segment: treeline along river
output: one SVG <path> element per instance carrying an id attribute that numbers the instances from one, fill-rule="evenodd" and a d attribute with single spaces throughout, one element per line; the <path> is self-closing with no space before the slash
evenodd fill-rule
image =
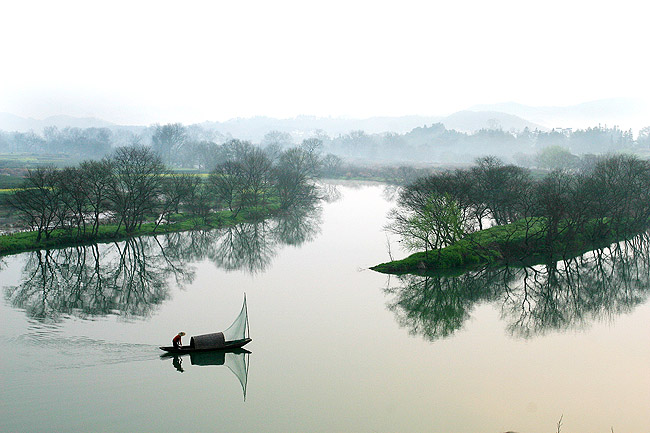
<path id="1" fill-rule="evenodd" d="M 232 141 L 215 148 L 217 164 L 208 176 L 170 172 L 164 165 L 160 156 L 147 147 L 132 146 L 117 149 L 112 156 L 99 161 L 86 161 L 76 166 L 59 170 L 52 166 L 40 167 L 29 171 L 23 185 L 6 198 L 9 206 L 16 211 L 17 216 L 31 232 L 27 234 L 0 236 L 0 254 L 37 248 L 68 245 L 162 231 L 176 231 L 202 227 L 218 227 L 247 219 L 255 219 L 323 198 L 314 182 L 319 174 L 321 160 L 317 146 L 307 140 L 304 144 L 272 155 L 246 142 Z"/>

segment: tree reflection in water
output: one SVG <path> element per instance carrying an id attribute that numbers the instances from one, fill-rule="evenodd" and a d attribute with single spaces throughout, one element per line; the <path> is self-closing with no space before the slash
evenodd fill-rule
<path id="1" fill-rule="evenodd" d="M 252 223 L 245 223 L 215 231 L 216 238 L 206 251 L 207 257 L 219 268 L 227 270 L 245 270 L 252 274 L 266 270 L 276 253 L 276 245 L 270 235 L 272 228 L 268 220 Z"/>
<path id="2" fill-rule="evenodd" d="M 175 254 L 192 255 L 192 261 L 199 261 L 207 258 L 219 268 L 229 271 L 241 270 L 253 274 L 265 271 L 272 261 L 280 247 L 284 245 L 297 246 L 314 240 L 320 229 L 322 210 L 315 202 L 298 207 L 291 208 L 273 219 L 241 224 L 216 230 L 186 232 L 169 235 L 166 251 L 172 250 Z"/>
<path id="3" fill-rule="evenodd" d="M 23 272 L 22 284 L 5 288 L 5 298 L 15 307 L 24 309 L 30 317 L 38 319 L 56 319 L 63 315 L 73 315 L 81 317 L 98 316 L 114 313 L 126 316 L 148 316 L 156 306 L 168 297 L 167 279 L 171 274 L 184 273 L 183 279 L 191 280 L 192 272 L 184 269 L 183 263 L 171 263 L 165 258 L 161 248 L 156 249 L 156 239 L 152 237 L 130 238 L 124 242 L 100 246 L 96 245 L 53 250 L 37 251 L 29 254 Z"/>
<path id="4" fill-rule="evenodd" d="M 284 245 L 299 246 L 305 243 L 313 241 L 319 233 L 320 229 L 322 213 L 319 207 L 309 206 L 311 207 L 303 207 L 292 209 L 293 211 L 284 213 L 274 220 L 275 226 L 273 231 L 275 242 Z"/>
<path id="5" fill-rule="evenodd" d="M 510 335 L 526 339 L 552 331 L 582 328 L 597 320 L 610 320 L 617 315 L 629 312 L 636 306 L 646 301 L 650 292 L 650 236 L 646 233 L 629 240 L 615 244 L 607 248 L 592 251 L 581 256 L 547 264 L 523 267 L 484 268 L 457 276 L 435 275 L 404 275 L 398 277 L 399 284 L 387 287 L 386 291 L 391 297 L 387 308 L 393 311 L 400 326 L 408 328 L 410 333 L 420 335 L 431 341 L 449 336 L 462 327 L 475 306 L 485 303 L 498 304 Z"/>
<path id="6" fill-rule="evenodd" d="M 28 252 L 20 285 L 4 287 L 4 296 L 12 306 L 25 310 L 28 316 L 40 320 L 58 320 L 63 316 L 91 317 L 112 314 L 128 317 L 147 317 L 169 297 L 171 282 L 180 287 L 193 281 L 196 271 L 191 264 L 208 258 L 219 268 L 227 270 L 241 270 L 251 273 L 265 271 L 281 245 L 298 245 L 313 240 L 318 232 L 320 223 L 320 209 L 315 202 L 290 210 L 276 219 L 242 224 L 217 230 L 181 232 L 162 235 L 133 238 L 117 243 Z"/>

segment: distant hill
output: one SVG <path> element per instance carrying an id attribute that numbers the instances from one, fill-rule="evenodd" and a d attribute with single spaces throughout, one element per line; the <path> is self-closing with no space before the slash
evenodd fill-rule
<path id="1" fill-rule="evenodd" d="M 288 119 L 278 119 L 267 117 L 237 118 L 221 122 L 209 121 L 197 124 L 204 128 L 217 131 L 224 135 L 260 143 L 266 133 L 273 130 L 289 133 L 298 141 L 320 130 L 333 138 L 357 130 L 362 130 L 367 134 L 390 132 L 404 134 L 418 127 L 442 122 L 446 128 L 469 133 L 482 129 L 522 130 L 527 127 L 532 130 L 549 130 L 553 128 L 571 128 L 576 129 L 603 125 L 612 126 L 617 125 L 624 129 L 633 128 L 637 130 L 650 124 L 650 108 L 640 100 L 619 98 L 594 101 L 567 107 L 534 107 L 511 102 L 487 105 L 477 105 L 447 116 L 419 116 L 375 117 L 360 119 L 330 117 L 300 116 Z M 91 117 L 81 118 L 63 115 L 49 117 L 41 120 L 0 113 L 0 129 L 7 131 L 33 131 L 40 134 L 46 126 L 56 126 L 60 129 L 68 126 L 81 128 L 102 127 L 136 133 L 141 133 L 147 126 L 119 125 L 100 119 Z"/>
<path id="2" fill-rule="evenodd" d="M 406 133 L 416 127 L 438 122 L 442 117 L 424 116 L 376 117 L 364 119 L 336 118 L 323 118 L 311 116 L 300 116 L 289 119 L 278 119 L 262 116 L 249 118 L 237 118 L 222 122 L 205 122 L 198 124 L 204 128 L 217 130 L 225 135 L 230 135 L 237 138 L 259 142 L 267 132 L 274 130 L 290 133 L 296 137 L 312 135 L 316 130 L 321 130 L 333 137 L 348 133 L 353 130 L 362 130 L 369 134 L 375 133 L 388 132 Z M 40 134 L 46 126 L 56 126 L 60 129 L 67 127 L 87 128 L 92 127 L 106 127 L 113 130 L 118 129 L 139 132 L 147 126 L 131 126 L 117 125 L 104 120 L 90 117 L 82 118 L 62 115 L 49 117 L 41 120 L 30 118 L 25 118 L 7 113 L 0 113 L 0 130 L 25 132 L 31 130 Z"/>
<path id="3" fill-rule="evenodd" d="M 55 126 L 61 129 L 67 127 L 89 128 L 92 127 L 112 127 L 117 125 L 104 120 L 91 117 L 80 118 L 66 115 L 51 116 L 41 120 L 30 118 L 26 118 L 7 113 L 0 113 L 0 129 L 7 131 L 18 131 L 25 132 L 31 130 L 37 133 L 41 133 L 46 126 Z"/>
<path id="4" fill-rule="evenodd" d="M 390 132 L 404 134 L 418 127 L 442 122 L 446 128 L 470 133 L 480 129 L 500 128 L 504 130 L 522 130 L 526 127 L 533 129 L 545 129 L 544 127 L 513 115 L 494 111 L 461 111 L 446 117 L 433 116 L 374 117 L 363 119 L 305 116 L 286 119 L 278 119 L 267 117 L 238 118 L 220 122 L 207 121 L 199 124 L 201 127 L 218 131 L 224 135 L 260 143 L 266 133 L 273 130 L 289 133 L 297 140 L 313 135 L 316 131 L 321 130 L 331 137 L 347 134 L 351 131 L 362 130 L 367 134 Z M 106 127 L 113 130 L 126 130 L 136 133 L 141 132 L 146 126 L 123 126 L 92 117 L 80 118 L 69 116 L 53 116 L 40 120 L 22 117 L 0 112 L 0 129 L 7 131 L 33 131 L 40 134 L 46 126 L 56 126 L 60 129 L 67 127 L 87 128 L 92 127 Z"/>
<path id="5" fill-rule="evenodd" d="M 541 130 L 549 129 L 539 124 L 533 123 L 518 116 L 496 111 L 473 111 L 468 110 L 457 112 L 441 119 L 440 122 L 444 124 L 447 129 L 452 129 L 463 132 L 472 133 L 481 129 L 502 129 L 505 131 L 515 130 L 520 131 L 527 127 L 532 130 L 538 129 Z"/>
<path id="6" fill-rule="evenodd" d="M 512 102 L 484 105 L 475 105 L 468 109 L 475 111 L 497 111 L 521 117 L 549 128 L 583 128 L 596 126 L 600 124 L 610 126 L 618 125 L 622 129 L 639 129 L 650 124 L 650 106 L 642 100 L 631 98 L 612 98 L 592 101 L 569 106 L 548 106 L 534 107 Z"/>
<path id="7" fill-rule="evenodd" d="M 362 130 L 369 134 L 387 132 L 405 133 L 416 127 L 439 122 L 441 117 L 435 116 L 374 117 L 363 119 L 339 118 L 326 118 L 310 116 L 299 116 L 291 119 L 276 119 L 268 117 L 239 118 L 221 122 L 204 122 L 199 125 L 208 129 L 215 129 L 224 134 L 229 134 L 237 138 L 259 142 L 267 132 L 274 130 L 289 133 L 297 137 L 310 135 L 317 130 L 321 130 L 333 137 L 355 130 Z"/>

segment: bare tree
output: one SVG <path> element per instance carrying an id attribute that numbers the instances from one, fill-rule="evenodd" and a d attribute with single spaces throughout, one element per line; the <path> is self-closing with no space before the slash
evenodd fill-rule
<path id="1" fill-rule="evenodd" d="M 314 160 L 313 153 L 303 147 L 298 148 L 292 148 L 282 153 L 278 163 L 274 170 L 275 187 L 280 199 L 281 208 L 287 208 L 297 203 L 302 203 L 316 198 L 316 188 L 313 182 L 320 170 Z"/>
<path id="2" fill-rule="evenodd" d="M 536 198 L 539 214 L 545 218 L 546 223 L 545 228 L 546 246 L 549 254 L 553 253 L 553 244 L 566 229 L 566 225 L 561 225 L 561 223 L 568 215 L 575 186 L 575 178 L 565 171 L 556 170 L 549 174 L 537 184 Z"/>
<path id="3" fill-rule="evenodd" d="M 529 170 L 512 165 L 506 165 L 493 155 L 477 159 L 477 165 L 470 170 L 470 174 L 473 186 L 472 195 L 479 225 L 482 229 L 482 219 L 489 214 L 498 225 L 508 224 L 522 217 L 516 204 L 521 200 L 520 194 L 524 190 L 520 187 L 530 180 Z"/>
<path id="4" fill-rule="evenodd" d="M 322 158 L 321 171 L 324 176 L 335 176 L 340 174 L 343 163 L 341 158 L 333 154 L 329 153 Z"/>
<path id="5" fill-rule="evenodd" d="M 80 177 L 82 177 L 87 186 L 88 202 L 89 211 L 92 213 L 93 221 L 92 232 L 95 236 L 99 231 L 100 215 L 108 210 L 108 197 L 113 179 L 112 173 L 113 169 L 113 164 L 112 160 L 106 159 L 99 161 L 85 161 L 80 164 L 79 171 Z"/>
<path id="6" fill-rule="evenodd" d="M 242 204 L 241 199 L 245 186 L 244 179 L 244 170 L 241 163 L 232 161 L 228 161 L 218 165 L 210 174 L 209 179 L 209 184 L 215 195 L 217 201 L 225 204 L 230 211 L 236 216 L 241 209 Z"/>
<path id="7" fill-rule="evenodd" d="M 290 133 L 282 132 L 277 130 L 273 130 L 266 133 L 262 140 L 261 144 L 264 148 L 269 147 L 276 148 L 281 151 L 294 145 L 292 137 Z"/>
<path id="8" fill-rule="evenodd" d="M 161 187 L 161 193 L 159 203 L 158 217 L 154 228 L 154 232 L 163 220 L 168 219 L 171 212 L 178 213 L 181 202 L 187 199 L 193 193 L 197 186 L 197 181 L 200 182 L 200 178 L 186 174 L 167 173 L 163 180 Z"/>
<path id="9" fill-rule="evenodd" d="M 131 232 L 140 227 L 146 216 L 154 213 L 162 182 L 162 175 L 164 171 L 164 166 L 159 156 L 153 153 L 148 147 L 123 147 L 117 149 L 112 159 L 113 167 L 113 178 L 109 188 L 109 194 L 113 210 L 119 219 L 118 230 L 123 224 L 126 232 Z"/>
<path id="10" fill-rule="evenodd" d="M 49 240 L 52 231 L 58 228 L 61 206 L 61 190 L 57 186 L 59 175 L 58 171 L 52 166 L 45 166 L 33 170 L 29 170 L 22 188 L 18 190 L 8 198 L 8 204 L 18 211 L 21 219 L 33 230 L 37 231 L 37 241 L 41 240 L 43 234 Z"/>
<path id="11" fill-rule="evenodd" d="M 200 178 L 195 177 L 190 180 L 188 187 L 188 195 L 182 199 L 182 205 L 186 207 L 190 212 L 192 214 L 200 218 L 204 221 L 206 220 L 212 208 L 214 201 L 214 195 L 209 185 Z"/>
<path id="12" fill-rule="evenodd" d="M 57 183 L 55 187 L 60 189 L 61 204 L 59 216 L 60 226 L 71 229 L 74 227 L 77 229 L 77 237 L 85 233 L 86 225 L 85 215 L 89 202 L 88 180 L 77 167 L 65 167 L 59 174 Z"/>
<path id="13" fill-rule="evenodd" d="M 270 188 L 272 168 L 272 163 L 265 153 L 260 148 L 253 148 L 244 154 L 240 159 L 244 177 L 245 185 L 242 196 L 242 200 L 245 206 L 250 207 L 255 207 L 265 202 L 267 194 Z"/>
<path id="14" fill-rule="evenodd" d="M 155 125 L 152 137 L 152 144 L 153 150 L 161 156 L 165 162 L 170 163 L 175 162 L 174 154 L 180 150 L 185 142 L 186 138 L 186 131 L 183 125 L 179 123 L 172 123 L 164 125 Z"/>

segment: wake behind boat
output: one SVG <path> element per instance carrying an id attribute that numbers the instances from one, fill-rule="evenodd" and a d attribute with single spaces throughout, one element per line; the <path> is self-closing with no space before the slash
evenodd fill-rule
<path id="1" fill-rule="evenodd" d="M 193 336 L 190 339 L 190 345 L 178 347 L 172 346 L 161 346 L 160 349 L 169 353 L 180 354 L 207 351 L 236 349 L 242 347 L 251 341 L 249 330 L 246 299 L 245 294 L 242 308 L 238 316 L 228 329 L 222 332 Z"/>

